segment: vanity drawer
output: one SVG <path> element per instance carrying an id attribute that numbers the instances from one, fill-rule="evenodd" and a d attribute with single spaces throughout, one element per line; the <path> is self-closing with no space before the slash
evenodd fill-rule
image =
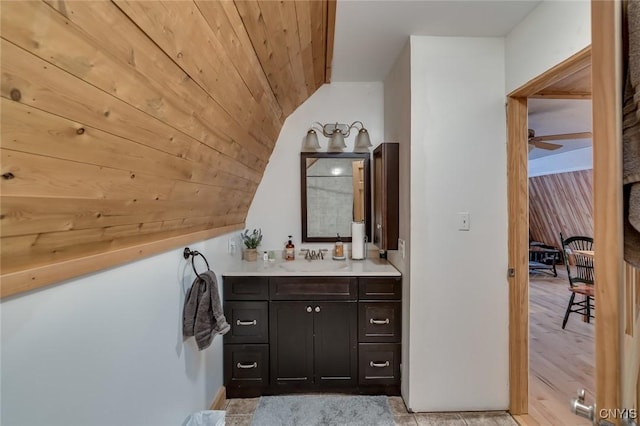
<path id="1" fill-rule="evenodd" d="M 379 302 L 359 302 L 359 341 L 364 342 L 400 342 L 401 332 L 401 302 L 390 302 L 383 301 Z"/>
<path id="2" fill-rule="evenodd" d="M 270 300 L 356 300 L 358 284 L 357 278 L 351 277 L 274 277 L 270 278 Z"/>
<path id="3" fill-rule="evenodd" d="M 225 276 L 223 284 L 223 292 L 225 300 L 267 300 L 269 288 L 268 285 L 268 277 L 244 276 Z"/>
<path id="4" fill-rule="evenodd" d="M 267 344 L 243 345 L 230 344 L 224 346 L 224 361 L 225 385 L 227 389 L 227 397 L 245 396 L 254 395 L 260 395 L 263 389 L 268 385 L 269 359 L 269 352 Z"/>
<path id="5" fill-rule="evenodd" d="M 401 283 L 401 277 L 359 277 L 359 298 L 368 300 L 385 299 L 401 299 L 402 284 Z"/>
<path id="6" fill-rule="evenodd" d="M 224 303 L 224 311 L 227 321 L 231 326 L 230 330 L 223 338 L 225 344 L 230 343 L 268 343 L 268 302 L 256 302 L 228 301 Z"/>
<path id="7" fill-rule="evenodd" d="M 395 385 L 400 383 L 401 344 L 360 343 L 359 346 L 359 385 Z"/>

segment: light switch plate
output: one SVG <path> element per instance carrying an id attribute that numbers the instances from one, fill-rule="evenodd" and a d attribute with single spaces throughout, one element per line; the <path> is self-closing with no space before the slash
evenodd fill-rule
<path id="1" fill-rule="evenodd" d="M 399 238 L 398 241 L 398 249 L 400 252 L 403 260 L 405 257 L 405 242 L 404 240 Z"/>
<path id="2" fill-rule="evenodd" d="M 228 241 L 228 253 L 232 255 L 233 255 L 236 253 L 237 243 L 235 239 L 234 238 L 230 238 Z"/>
<path id="3" fill-rule="evenodd" d="M 470 229 L 470 214 L 467 212 L 459 212 L 458 215 L 459 230 L 464 231 L 469 231 Z"/>

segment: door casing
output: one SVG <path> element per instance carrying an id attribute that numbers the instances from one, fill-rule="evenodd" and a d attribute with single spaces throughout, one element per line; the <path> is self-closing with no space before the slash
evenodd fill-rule
<path id="1" fill-rule="evenodd" d="M 595 273 L 598 314 L 595 326 L 596 402 L 598 408 L 621 408 L 621 333 L 622 327 L 621 290 L 623 283 L 622 220 L 621 89 L 620 32 L 621 1 L 591 0 L 592 45 L 584 49 L 508 95 L 507 102 L 508 151 L 509 267 L 514 269 L 514 274 L 509 279 L 510 412 L 515 415 L 522 415 L 528 412 L 528 246 L 527 112 L 526 99 L 533 94 L 590 62 L 592 69 L 592 111 L 594 194 L 594 238 L 596 242 Z M 616 423 L 619 419 L 607 419 Z"/>

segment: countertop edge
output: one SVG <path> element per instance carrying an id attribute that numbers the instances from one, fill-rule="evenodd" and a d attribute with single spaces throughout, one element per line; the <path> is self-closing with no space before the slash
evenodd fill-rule
<path id="1" fill-rule="evenodd" d="M 234 271 L 230 272 L 226 272 L 222 274 L 223 277 L 228 276 L 271 276 L 275 277 L 284 276 L 315 276 L 338 277 L 358 277 L 363 276 L 378 277 L 401 277 L 402 275 L 399 271 L 371 272 L 301 272 L 273 271 L 266 271 L 262 272 L 254 271 Z"/>
<path id="2" fill-rule="evenodd" d="M 306 276 L 319 277 L 358 277 L 363 276 L 378 277 L 401 277 L 402 273 L 386 260 L 378 259 L 367 259 L 363 261 L 346 261 L 324 260 L 312 261 L 304 260 L 265 262 L 259 261 L 254 262 L 240 261 L 227 267 L 221 276 L 295 276 L 302 277 Z"/>

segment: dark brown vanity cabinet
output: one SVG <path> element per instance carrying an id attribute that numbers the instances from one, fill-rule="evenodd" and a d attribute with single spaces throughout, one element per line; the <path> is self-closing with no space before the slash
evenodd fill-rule
<path id="1" fill-rule="evenodd" d="M 290 301 L 272 301 L 270 305 L 270 331 L 271 335 L 270 348 L 272 385 L 280 391 L 306 389 L 324 389 L 332 387 L 354 387 L 357 382 L 357 303 L 348 301 L 316 301 L 312 302 Z"/>
<path id="2" fill-rule="evenodd" d="M 277 392 L 301 389 L 310 390 L 318 390 L 335 387 L 344 387 L 355 386 L 357 382 L 357 312 L 358 278 L 354 277 L 271 277 L 269 285 L 270 297 L 270 336 L 271 382 Z"/>
<path id="3" fill-rule="evenodd" d="M 373 152 L 373 197 L 374 209 L 373 216 L 374 220 L 373 243 L 381 250 L 397 250 L 399 233 L 399 143 L 381 143 Z"/>
<path id="4" fill-rule="evenodd" d="M 401 298 L 401 277 L 276 277 L 224 276 L 224 310 L 231 329 L 224 337 L 225 386 L 228 397 L 249 397 L 268 394 L 314 391 L 399 394 L 400 380 Z"/>
<path id="5" fill-rule="evenodd" d="M 223 336 L 224 346 L 224 379 L 228 397 L 252 397 L 262 395 L 269 385 L 269 319 L 268 296 L 268 277 L 224 277 L 223 289 L 224 299 L 223 307 L 226 319 L 232 328 Z"/>
<path id="6" fill-rule="evenodd" d="M 358 363 L 359 377 L 359 387 L 377 386 L 388 392 L 393 392 L 394 387 L 399 386 L 401 370 L 401 324 L 402 320 L 401 299 L 401 277 L 360 277 L 359 282 L 359 359 Z"/>

